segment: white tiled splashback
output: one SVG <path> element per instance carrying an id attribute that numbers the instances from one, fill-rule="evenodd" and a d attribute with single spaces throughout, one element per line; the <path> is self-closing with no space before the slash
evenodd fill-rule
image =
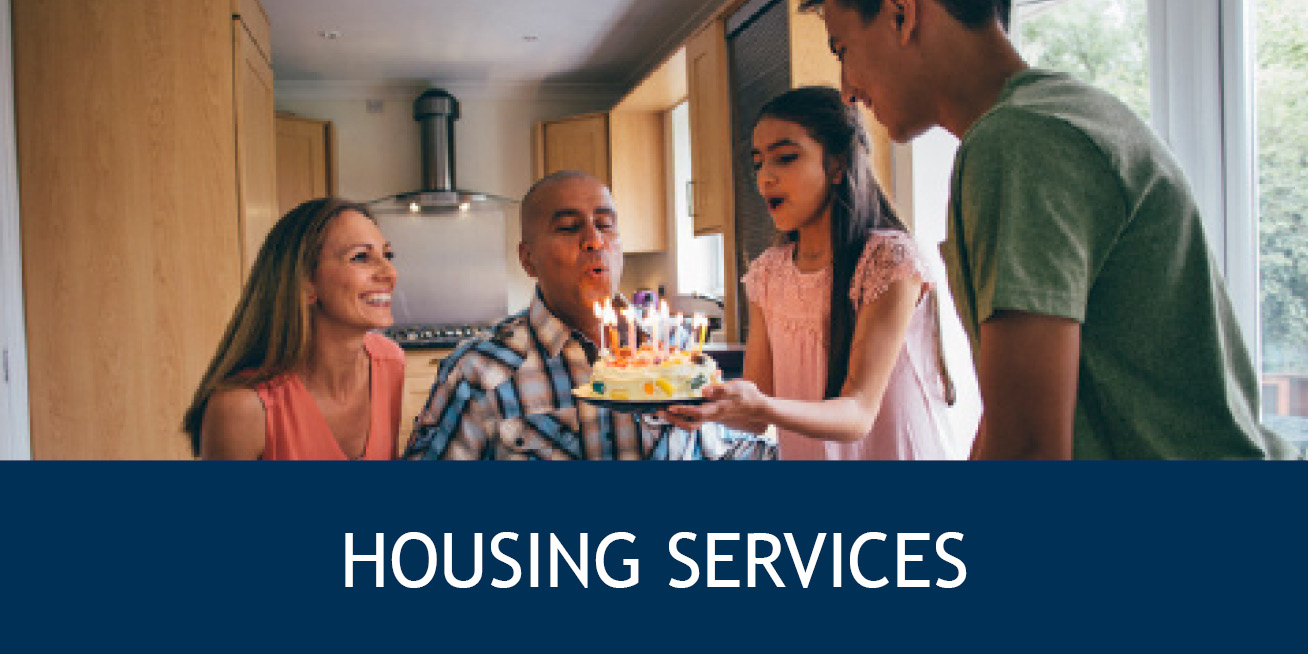
<path id="1" fill-rule="evenodd" d="M 406 213 L 377 214 L 382 234 L 392 243 L 398 277 L 391 307 L 397 324 L 459 324 L 496 322 L 507 315 L 506 224 L 505 207 L 494 203 L 476 203 L 467 211 L 458 211 L 445 215 L 418 215 Z"/>

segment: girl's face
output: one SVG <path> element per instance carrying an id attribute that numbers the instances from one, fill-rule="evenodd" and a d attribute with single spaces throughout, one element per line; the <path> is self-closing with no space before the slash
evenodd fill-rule
<path id="1" fill-rule="evenodd" d="M 767 204 L 771 216 L 778 230 L 785 232 L 795 230 L 821 220 L 830 218 L 830 187 L 840 180 L 827 170 L 825 154 L 820 144 L 809 135 L 806 129 L 796 123 L 764 116 L 756 125 L 753 132 L 752 160 L 759 192 Z"/>
<path id="2" fill-rule="evenodd" d="M 396 282 L 396 271 L 391 262 L 393 255 L 390 247 L 374 222 L 356 211 L 346 210 L 331 219 L 327 227 L 317 268 L 309 285 L 309 299 L 319 320 L 326 320 L 344 326 L 367 330 L 389 326 L 394 323 L 391 311 L 391 295 Z"/>

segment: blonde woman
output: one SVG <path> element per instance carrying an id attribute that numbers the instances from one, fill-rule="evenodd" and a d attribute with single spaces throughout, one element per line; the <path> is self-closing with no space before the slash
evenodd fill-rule
<path id="1" fill-rule="evenodd" d="M 264 241 L 230 323 L 182 421 L 196 455 L 205 459 L 330 460 L 395 458 L 405 358 L 396 343 L 371 331 L 393 323 L 389 300 L 397 278 L 391 250 L 366 207 L 333 197 L 307 201 L 280 218 Z"/>

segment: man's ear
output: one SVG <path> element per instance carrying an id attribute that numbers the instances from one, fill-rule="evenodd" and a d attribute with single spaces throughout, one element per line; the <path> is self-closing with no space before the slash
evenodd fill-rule
<path id="1" fill-rule="evenodd" d="M 520 242 L 518 246 L 518 254 L 521 266 L 528 276 L 535 278 L 538 276 L 536 268 L 532 260 L 530 247 L 525 243 Z"/>

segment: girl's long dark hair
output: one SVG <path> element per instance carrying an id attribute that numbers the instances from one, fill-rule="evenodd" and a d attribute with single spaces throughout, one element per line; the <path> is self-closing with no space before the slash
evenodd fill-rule
<path id="1" fill-rule="evenodd" d="M 849 297 L 853 276 L 871 229 L 889 228 L 907 232 L 873 175 L 870 160 L 870 143 L 857 107 L 844 102 L 835 88 L 813 86 L 793 89 L 774 98 L 761 109 L 759 119 L 772 118 L 800 125 L 823 149 L 828 174 L 837 166 L 843 171 L 840 182 L 831 187 L 831 241 L 833 276 L 825 398 L 840 396 L 847 375 L 855 321 L 854 309 Z M 784 242 L 798 241 L 798 232 L 782 234 Z"/>

